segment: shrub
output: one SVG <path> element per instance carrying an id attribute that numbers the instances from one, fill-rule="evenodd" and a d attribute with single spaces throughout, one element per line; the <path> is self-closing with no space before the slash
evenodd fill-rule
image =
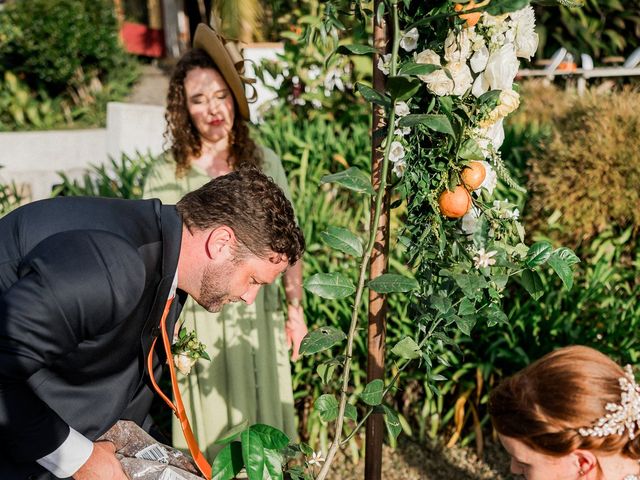
<path id="1" fill-rule="evenodd" d="M 544 148 L 533 153 L 529 163 L 531 169 L 529 182 L 530 200 L 527 218 L 531 226 L 543 233 L 566 244 L 577 246 L 611 227 L 622 229 L 631 226 L 634 240 L 640 228 L 640 114 L 637 107 L 640 101 L 640 92 L 627 89 L 617 93 L 599 94 L 591 93 L 574 101 L 569 109 L 554 122 L 552 141 Z M 548 220 L 550 216 L 560 225 L 553 227 Z"/>
<path id="2" fill-rule="evenodd" d="M 96 74 L 104 80 L 107 73 L 124 66 L 127 57 L 119 43 L 117 24 L 111 0 L 30 0 L 8 3 L 0 13 L 0 64 L 2 71 L 12 71 L 26 80 L 33 89 L 44 87 L 53 96 L 65 90 L 81 70 Z"/>

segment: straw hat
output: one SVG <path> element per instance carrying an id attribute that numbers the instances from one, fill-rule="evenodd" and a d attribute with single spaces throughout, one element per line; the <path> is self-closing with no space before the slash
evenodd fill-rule
<path id="1" fill-rule="evenodd" d="M 244 60 L 240 50 L 235 42 L 225 40 L 219 33 L 204 23 L 200 23 L 197 27 L 193 42 L 193 48 L 197 48 L 205 51 L 213 61 L 231 90 L 236 102 L 238 109 L 238 114 L 244 119 L 250 121 L 250 114 L 247 97 L 245 93 L 245 83 L 250 85 L 256 81 L 243 76 L 244 68 Z M 255 102 L 255 89 L 254 94 L 250 100 Z"/>

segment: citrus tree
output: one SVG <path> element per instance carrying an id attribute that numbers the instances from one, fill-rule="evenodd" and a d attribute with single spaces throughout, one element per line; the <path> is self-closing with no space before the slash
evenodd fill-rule
<path id="1" fill-rule="evenodd" d="M 519 282 L 535 300 L 542 295 L 541 273 L 551 269 L 569 289 L 573 282 L 572 266 L 580 261 L 570 249 L 541 242 L 527 245 L 518 210 L 505 199 L 495 196 L 498 178 L 510 189 L 522 190 L 510 176 L 499 151 L 504 138 L 503 119 L 519 106 L 519 92 L 515 80 L 521 59 L 528 59 L 536 52 L 538 41 L 533 10 L 528 0 L 486 0 L 480 3 L 436 0 L 425 2 L 390 0 L 373 4 L 359 1 L 337 0 L 324 3 L 324 17 L 309 21 L 308 41 L 335 41 L 335 55 L 374 55 L 375 75 L 384 75 L 384 89 L 358 83 L 357 90 L 376 108 L 379 121 L 374 123 L 372 141 L 381 160 L 371 174 L 352 167 L 324 177 L 320 182 L 372 197 L 371 227 L 366 238 L 346 228 L 330 227 L 321 236 L 330 247 L 359 259 L 359 277 L 356 283 L 340 271 L 322 272 L 305 279 L 306 290 L 329 300 L 353 297 L 353 312 L 347 332 L 327 325 L 309 333 L 301 345 L 301 354 L 329 353 L 327 359 L 318 363 L 318 373 L 327 384 L 339 372 L 339 392 L 322 394 L 313 405 L 324 421 L 335 422 L 334 438 L 325 457 L 305 445 L 284 447 L 285 438 L 263 426 L 242 427 L 241 442 L 233 442 L 234 432 L 213 466 L 214 478 L 232 478 L 236 469 L 245 466 L 250 479 L 283 478 L 279 463 L 301 451 L 305 462 L 288 470 L 291 479 L 327 478 L 338 449 L 354 435 L 372 413 L 383 414 L 389 434 L 395 439 L 402 429 L 397 413 L 384 402 L 409 362 L 420 362 L 427 373 L 430 388 L 435 394 L 441 377 L 431 371 L 445 361 L 444 351 L 457 348 L 452 338 L 461 332 L 469 335 L 474 328 L 487 328 L 510 321 L 501 304 L 508 282 Z M 391 378 L 371 380 L 353 403 L 350 372 L 354 343 L 360 323 L 359 311 L 367 289 L 383 296 L 395 292 L 412 292 L 416 331 L 389 347 L 397 365 Z M 387 193 L 396 200 L 394 206 L 403 205 L 397 248 L 406 248 L 413 276 L 384 273 L 370 280 L 368 270 Z M 346 44 L 339 42 L 347 14 L 363 25 L 371 23 L 389 32 L 386 45 Z"/>

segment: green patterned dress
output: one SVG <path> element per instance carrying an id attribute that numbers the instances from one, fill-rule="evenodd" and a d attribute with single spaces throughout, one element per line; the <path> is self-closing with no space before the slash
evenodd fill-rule
<path id="1" fill-rule="evenodd" d="M 213 442 L 230 428 L 246 420 L 249 424 L 264 423 L 281 429 L 292 439 L 296 438 L 290 364 L 285 335 L 284 318 L 277 284 L 263 286 L 252 306 L 241 303 L 228 304 L 218 313 L 209 313 L 189 297 L 181 316 L 187 330 L 195 330 L 199 340 L 205 344 L 212 361 L 199 360 L 189 376 L 179 375 L 181 392 L 194 433 L 206 457 L 211 461 L 220 448 Z M 159 198 L 164 204 L 175 204 L 183 195 L 203 185 L 211 179 L 205 172 L 195 166 L 182 178 L 175 178 L 175 163 L 167 155 L 154 166 L 145 187 L 144 198 Z M 274 152 L 265 148 L 263 171 L 279 185 L 290 199 L 286 176 L 280 160 Z M 173 446 L 187 448 L 178 420 L 173 416 Z"/>

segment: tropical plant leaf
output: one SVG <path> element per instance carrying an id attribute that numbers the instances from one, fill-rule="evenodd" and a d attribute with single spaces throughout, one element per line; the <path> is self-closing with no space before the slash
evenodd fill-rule
<path id="1" fill-rule="evenodd" d="M 334 299 L 344 298 L 354 293 L 356 288 L 352 281 L 346 275 L 339 273 L 318 273 L 308 278 L 304 283 L 305 289 L 323 298 Z"/>
<path id="2" fill-rule="evenodd" d="M 258 434 L 265 449 L 280 450 L 287 446 L 290 440 L 287 435 L 278 429 L 266 424 L 254 424 L 249 429 Z"/>
<path id="3" fill-rule="evenodd" d="M 242 457 L 244 461 L 245 467 L 249 480 L 263 480 L 263 476 L 265 460 L 264 446 L 261 441 L 260 435 L 256 432 L 250 429 L 248 429 L 241 433 L 242 451 Z"/>
<path id="4" fill-rule="evenodd" d="M 361 257 L 363 254 L 363 247 L 362 242 L 359 237 L 347 229 L 333 226 L 330 226 L 327 231 L 321 232 L 320 235 L 323 241 L 333 248 L 356 257 Z"/>
<path id="5" fill-rule="evenodd" d="M 236 441 L 225 446 L 217 455 L 212 464 L 212 470 L 213 474 L 211 480 L 230 480 L 234 479 L 244 466 L 242 448 L 241 443 Z"/>
<path id="6" fill-rule="evenodd" d="M 409 114 L 400 119 L 398 125 L 401 127 L 411 127 L 422 124 L 431 130 L 447 134 L 455 138 L 455 133 L 447 116 L 440 114 Z"/>
<path id="7" fill-rule="evenodd" d="M 335 51 L 340 54 L 352 55 L 350 54 L 357 55 L 365 55 L 373 53 L 377 53 L 377 49 L 373 47 L 368 45 L 354 44 L 349 44 L 347 45 L 340 45 Z"/>
<path id="8" fill-rule="evenodd" d="M 248 426 L 248 421 L 245 420 L 239 424 L 233 427 L 223 434 L 219 439 L 214 442 L 216 444 L 226 444 L 230 442 L 235 438 L 240 435 L 242 431 L 246 430 Z"/>
<path id="9" fill-rule="evenodd" d="M 369 176 L 356 167 L 351 167 L 346 170 L 334 174 L 326 175 L 321 178 L 320 184 L 331 183 L 336 183 L 344 187 L 357 192 L 374 195 L 375 191 L 371 183 Z"/>
<path id="10" fill-rule="evenodd" d="M 522 272 L 521 278 L 523 286 L 531 296 L 533 298 L 536 300 L 542 296 L 544 289 L 541 279 L 538 273 L 532 270 L 527 269 Z"/>
<path id="11" fill-rule="evenodd" d="M 328 422 L 332 421 L 336 419 L 338 415 L 339 405 L 337 400 L 335 396 L 330 394 L 323 394 L 315 401 L 314 408 L 318 412 L 320 416 L 323 421 Z"/>
<path id="12" fill-rule="evenodd" d="M 383 380 L 379 379 L 375 379 L 367 384 L 364 390 L 360 395 L 361 400 L 368 405 L 373 406 L 379 405 L 382 401 L 385 387 Z"/>
<path id="13" fill-rule="evenodd" d="M 421 87 L 422 85 L 420 80 L 404 76 L 391 76 L 387 78 L 386 87 L 392 99 L 401 101 L 406 100 L 414 96 Z"/>
<path id="14" fill-rule="evenodd" d="M 387 108 L 391 108 L 391 101 L 389 97 L 380 93 L 372 88 L 365 85 L 357 81 L 356 87 L 362 96 L 368 101 Z"/>
<path id="15" fill-rule="evenodd" d="M 384 413 L 385 423 L 389 434 L 393 439 L 397 439 L 398 435 L 402 432 L 402 427 L 398 416 L 396 411 L 385 405 L 382 406 Z"/>
<path id="16" fill-rule="evenodd" d="M 409 360 L 419 358 L 421 354 L 419 345 L 410 337 L 405 337 L 398 342 L 391 350 L 391 352 L 401 358 Z"/>
<path id="17" fill-rule="evenodd" d="M 530 247 L 525 260 L 525 263 L 530 269 L 545 263 L 551 255 L 553 250 L 552 246 L 549 242 L 545 241 L 539 241 L 530 246 Z"/>
<path id="18" fill-rule="evenodd" d="M 323 326 L 307 334 L 303 340 L 300 347 L 300 354 L 305 355 L 310 355 L 327 349 L 344 340 L 347 337 L 343 331 L 331 326 Z"/>

